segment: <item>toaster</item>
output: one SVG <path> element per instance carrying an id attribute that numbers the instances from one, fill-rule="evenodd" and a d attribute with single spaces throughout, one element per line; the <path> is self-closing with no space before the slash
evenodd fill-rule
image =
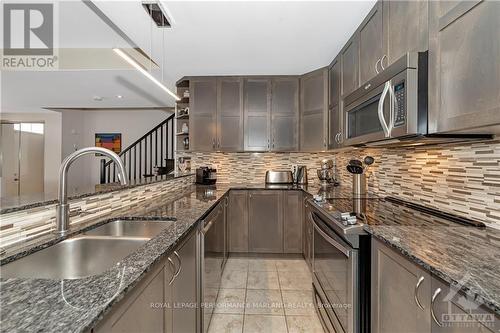
<path id="1" fill-rule="evenodd" d="M 293 184 L 293 178 L 292 171 L 288 170 L 267 170 L 265 178 L 266 184 Z"/>

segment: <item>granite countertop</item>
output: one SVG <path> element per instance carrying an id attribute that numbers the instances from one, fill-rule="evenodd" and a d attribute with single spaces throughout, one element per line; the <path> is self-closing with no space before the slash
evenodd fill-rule
<path id="1" fill-rule="evenodd" d="M 214 186 L 190 185 L 174 200 L 170 197 L 145 204 L 138 207 L 119 210 L 101 219 L 80 227 L 88 229 L 118 218 L 150 220 L 154 223 L 160 220 L 175 218 L 166 229 L 114 266 L 101 274 L 73 280 L 31 279 L 22 278 L 0 279 L 1 331 L 63 331 L 82 332 L 94 327 L 124 295 L 136 285 L 154 265 L 165 258 L 185 236 L 197 226 L 200 221 L 230 189 L 269 189 L 302 190 L 310 194 L 320 194 L 332 198 L 349 198 L 350 192 L 340 188 L 322 188 L 318 185 L 296 186 L 272 186 L 260 184 L 218 184 Z M 450 283 L 456 283 L 469 272 L 470 278 L 461 289 L 500 315 L 500 267 L 498 251 L 500 242 L 500 231 L 490 229 L 482 230 L 459 226 L 447 230 L 427 228 L 376 225 L 372 227 L 367 226 L 367 231 Z M 48 236 L 40 241 L 35 250 L 51 245 L 63 239 Z M 6 262 L 33 251 L 33 249 L 22 249 L 14 256 L 1 260 Z M 77 234 L 83 230 L 73 230 L 70 236 Z"/>
<path id="2" fill-rule="evenodd" d="M 61 280 L 20 278 L 0 279 L 0 306 L 2 310 L 0 314 L 2 332 L 31 332 L 35 331 L 56 332 L 66 331 L 81 332 L 91 329 L 108 312 L 111 307 L 122 299 L 126 293 L 136 285 L 154 265 L 166 257 L 175 247 L 197 224 L 224 195 L 228 189 L 210 189 L 208 197 L 204 188 L 198 189 L 194 185 L 189 187 L 186 194 L 176 199 L 163 202 L 155 200 L 156 204 L 143 209 L 121 210 L 94 223 L 97 225 L 119 218 L 149 220 L 156 224 L 160 220 L 175 218 L 166 229 L 111 268 L 101 274 L 73 280 Z M 53 244 L 63 238 L 53 238 L 38 246 L 42 248 Z M 20 252 L 17 256 L 26 254 L 26 252 Z M 75 230 L 70 236 L 79 233 Z M 3 260 L 8 262 L 10 257 Z"/>

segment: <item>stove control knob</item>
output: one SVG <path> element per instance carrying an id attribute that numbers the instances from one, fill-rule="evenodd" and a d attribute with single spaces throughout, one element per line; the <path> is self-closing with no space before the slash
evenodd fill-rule
<path id="1" fill-rule="evenodd" d="M 353 225 L 357 224 L 357 219 L 354 215 L 354 217 L 351 217 L 345 220 L 347 225 Z"/>

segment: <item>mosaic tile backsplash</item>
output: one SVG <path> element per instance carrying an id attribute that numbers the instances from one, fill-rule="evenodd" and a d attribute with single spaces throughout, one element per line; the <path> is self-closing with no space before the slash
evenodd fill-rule
<path id="1" fill-rule="evenodd" d="M 136 206 L 144 202 L 152 200 L 158 197 L 163 197 L 169 194 L 176 195 L 189 185 L 194 182 L 194 176 L 191 175 L 162 182 L 134 187 L 129 189 L 96 195 L 78 200 L 71 201 L 70 225 L 83 224 L 88 222 L 94 219 L 103 217 L 117 210 L 127 207 Z M 53 204 L 0 215 L 0 249 L 14 246 L 19 243 L 28 241 L 47 234 L 55 229 L 55 217 L 56 213 L 55 204 Z"/>
<path id="2" fill-rule="evenodd" d="M 234 183 L 263 182 L 266 169 L 289 169 L 293 163 L 307 165 L 309 181 L 317 181 L 316 170 L 320 165 L 320 160 L 324 158 L 335 159 L 341 185 L 350 187 L 352 178 L 345 168 L 350 159 L 363 157 L 369 155 L 375 157 L 375 162 L 368 170 L 368 185 L 370 190 L 383 196 L 392 195 L 484 222 L 493 227 L 500 229 L 500 141 L 496 142 L 406 148 L 374 148 L 354 149 L 333 153 L 185 153 L 179 156 L 191 156 L 192 169 L 207 165 L 217 167 L 218 182 Z"/>
<path id="3" fill-rule="evenodd" d="M 320 167 L 320 161 L 324 158 L 333 158 L 336 163 L 341 186 L 351 187 L 351 175 L 346 171 L 345 167 L 350 159 L 363 157 L 369 155 L 375 157 L 375 162 L 368 170 L 369 178 L 368 182 L 369 190 L 382 196 L 393 195 L 439 209 L 481 221 L 500 230 L 500 141 L 495 142 L 409 148 L 373 149 L 353 149 L 339 152 L 305 153 L 183 153 L 177 156 L 190 156 L 193 170 L 199 166 L 213 166 L 217 168 L 218 183 L 264 183 L 265 171 L 271 169 L 289 169 L 294 164 L 307 165 L 309 182 L 317 182 L 316 169 Z M 84 223 L 106 215 L 116 210 L 156 198 L 170 192 L 176 193 L 194 181 L 194 176 L 173 180 L 85 198 L 71 202 L 71 209 L 74 215 L 71 219 L 72 224 Z M 5 248 L 48 233 L 55 228 L 55 204 L 22 211 L 0 215 L 0 248 Z"/>
<path id="4" fill-rule="evenodd" d="M 332 158 L 332 153 L 217 153 L 205 152 L 187 153 L 183 152 L 176 155 L 179 157 L 191 157 L 191 168 L 193 172 L 197 167 L 204 166 L 214 166 L 217 170 L 217 182 L 229 184 L 264 183 L 265 179 L 265 172 L 268 170 L 289 170 L 293 164 L 306 165 L 308 169 L 308 176 L 310 180 L 317 181 L 316 173 L 316 169 L 320 168 L 320 161 L 325 158 Z"/>

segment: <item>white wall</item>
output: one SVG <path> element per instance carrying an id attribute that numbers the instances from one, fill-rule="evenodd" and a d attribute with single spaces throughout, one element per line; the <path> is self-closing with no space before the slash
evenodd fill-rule
<path id="1" fill-rule="evenodd" d="M 44 193 L 57 193 L 58 177 L 58 172 L 61 160 L 61 143 L 62 139 L 61 134 L 61 129 L 62 123 L 61 114 L 57 112 L 47 111 L 39 111 L 41 112 L 25 113 L 6 113 L 2 112 L 0 116 L 1 120 L 25 122 L 42 122 L 45 124 L 44 159 Z"/>
<path id="2" fill-rule="evenodd" d="M 62 156 L 63 158 L 75 150 L 81 148 L 95 145 L 95 133 L 122 133 L 122 150 L 126 148 L 135 141 L 173 113 L 170 110 L 62 110 Z M 69 179 L 69 193 L 81 192 L 92 188 L 99 183 L 99 175 L 100 167 L 99 162 L 100 158 L 93 156 L 86 156 L 72 166 L 68 175 Z"/>

